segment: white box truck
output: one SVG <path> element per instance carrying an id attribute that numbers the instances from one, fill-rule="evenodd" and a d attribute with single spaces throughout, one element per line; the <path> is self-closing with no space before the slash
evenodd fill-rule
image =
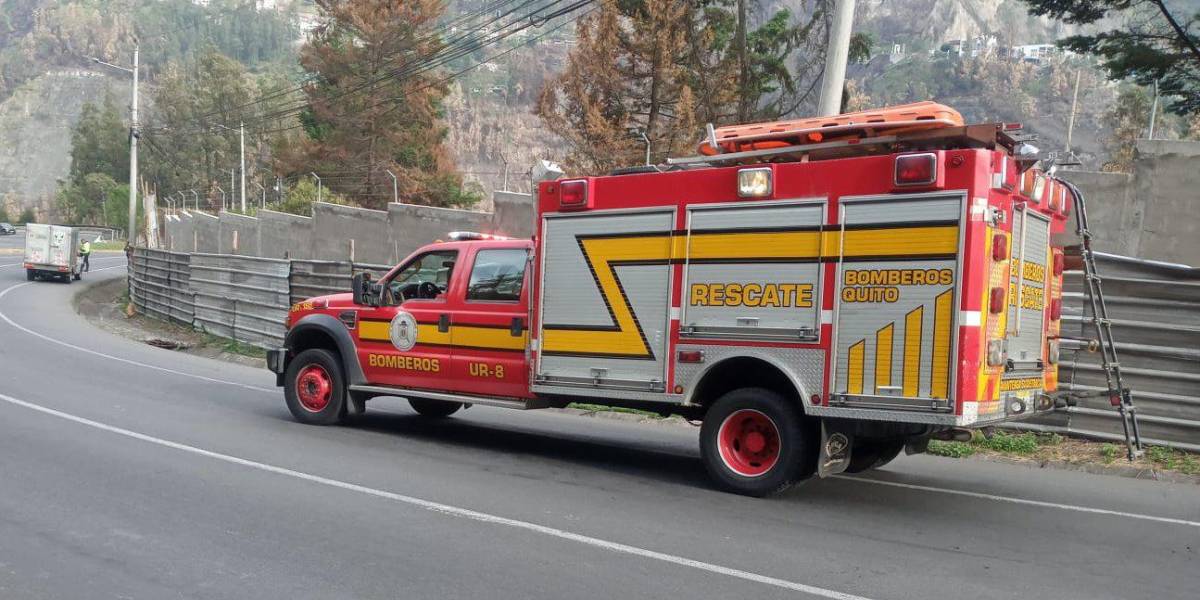
<path id="1" fill-rule="evenodd" d="M 81 278 L 81 266 L 78 255 L 79 233 L 75 228 L 65 226 L 29 223 L 26 227 L 26 241 L 23 265 L 26 271 L 27 280 L 32 281 L 41 278 L 59 278 L 68 283 Z"/>

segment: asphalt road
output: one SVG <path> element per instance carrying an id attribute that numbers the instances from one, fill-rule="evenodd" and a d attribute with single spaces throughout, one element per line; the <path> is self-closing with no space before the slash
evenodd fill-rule
<path id="1" fill-rule="evenodd" d="M 353 426 L 317 428 L 293 422 L 269 373 L 141 345 L 94 329 L 69 308 L 78 284 L 26 283 L 14 256 L 0 256 L 0 598 L 779 598 L 1195 598 L 1200 580 L 1200 487 L 924 456 L 907 457 L 868 475 L 811 482 L 775 499 L 757 500 L 720 493 L 708 488 L 691 428 L 641 425 L 542 412 L 521 413 L 477 406 L 439 423 L 421 419 L 398 400 L 376 400 Z M 86 280 L 124 276 L 123 257 L 96 255 Z"/>
<path id="2" fill-rule="evenodd" d="M 25 240 L 23 227 L 16 235 L 0 235 L 0 251 L 8 249 L 23 249 Z M 9 256 L 6 252 L 0 252 L 0 260 L 1 261 Z"/>

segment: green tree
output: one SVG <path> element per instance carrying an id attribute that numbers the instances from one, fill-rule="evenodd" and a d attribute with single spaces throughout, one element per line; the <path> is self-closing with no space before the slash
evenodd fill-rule
<path id="1" fill-rule="evenodd" d="M 439 206 L 471 204 L 479 198 L 461 191 L 461 177 L 443 144 L 447 131 L 442 119 L 441 102 L 447 91 L 435 72 L 406 70 L 438 52 L 444 46 L 434 31 L 445 6 L 440 0 L 315 0 L 329 18 L 313 32 L 301 52 L 300 63 L 313 82 L 304 88 L 305 98 L 301 120 L 306 137 L 287 154 L 286 161 L 293 173 L 337 173 L 345 176 L 330 180 L 330 187 L 369 207 L 381 208 L 392 198 L 392 182 L 387 170 L 398 175 L 400 196 L 407 202 Z"/>
<path id="2" fill-rule="evenodd" d="M 20 216 L 18 220 L 18 224 L 25 224 L 35 222 L 36 218 L 33 209 L 30 207 L 25 207 L 22 211 Z"/>
<path id="3" fill-rule="evenodd" d="M 0 222 L 9 222 L 11 220 L 6 208 L 0 204 Z"/>
<path id="4" fill-rule="evenodd" d="M 82 108 L 79 119 L 72 129 L 71 138 L 71 156 L 70 179 L 78 182 L 89 173 L 102 173 L 117 181 L 127 180 L 129 175 L 129 151 L 128 128 L 123 122 L 119 111 L 111 95 L 106 95 L 101 105 L 86 103 Z"/>
<path id="5" fill-rule="evenodd" d="M 60 219 L 73 224 L 84 224 L 91 225 L 110 224 L 106 217 L 105 205 L 123 188 L 127 195 L 128 187 L 117 183 L 112 177 L 105 173 L 89 173 L 77 180 L 73 180 L 59 190 L 56 199 L 56 206 Z"/>
<path id="6" fill-rule="evenodd" d="M 1143 86 L 1150 86 L 1157 82 L 1161 93 L 1169 98 L 1167 109 L 1175 114 L 1184 115 L 1200 113 L 1200 12 L 1181 19 L 1170 11 L 1163 0 L 1024 0 L 1032 14 L 1057 18 L 1071 24 L 1101 27 L 1117 20 L 1120 27 L 1092 34 L 1070 36 L 1060 41 L 1059 45 L 1076 52 L 1094 54 L 1100 58 L 1111 80 L 1132 80 Z"/>
<path id="7" fill-rule="evenodd" d="M 312 204 L 317 201 L 318 191 L 316 183 L 306 178 L 301 180 L 286 193 L 282 202 L 268 204 L 267 208 L 271 210 L 304 216 L 312 216 Z M 344 205 L 348 203 L 344 196 L 328 190 L 323 190 L 321 194 L 321 201 L 325 203 L 339 204 Z"/>
<path id="8" fill-rule="evenodd" d="M 1120 93 L 1112 108 L 1103 118 L 1105 129 L 1111 133 L 1103 142 L 1110 159 L 1102 166 L 1102 171 L 1117 172 L 1131 172 L 1134 160 L 1136 140 L 1145 136 L 1152 101 L 1149 95 L 1141 88 L 1134 86 L 1126 86 Z"/>

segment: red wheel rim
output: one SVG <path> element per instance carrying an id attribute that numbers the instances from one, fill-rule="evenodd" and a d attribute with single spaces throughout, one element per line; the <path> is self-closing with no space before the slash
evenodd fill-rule
<path id="1" fill-rule="evenodd" d="M 333 385 L 328 373 L 325 368 L 317 364 L 313 364 L 303 368 L 296 377 L 296 390 L 301 406 L 311 412 L 320 412 L 328 406 L 332 393 Z"/>
<path id="2" fill-rule="evenodd" d="M 717 444 L 720 457 L 728 468 L 741 476 L 750 477 L 760 476 L 771 470 L 778 461 L 781 447 L 779 431 L 773 420 L 760 411 L 749 409 L 741 409 L 727 416 L 719 428 Z"/>

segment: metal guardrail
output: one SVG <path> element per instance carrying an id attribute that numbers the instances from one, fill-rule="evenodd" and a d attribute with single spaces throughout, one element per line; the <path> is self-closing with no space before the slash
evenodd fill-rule
<path id="1" fill-rule="evenodd" d="M 1096 256 L 1125 383 L 1132 391 L 1143 439 L 1147 443 L 1200 451 L 1200 269 L 1097 252 Z M 1120 416 L 1105 396 L 1081 398 L 1078 405 L 1037 421 L 1017 424 L 1020 428 L 1043 430 L 1105 440 L 1123 440 Z M 1099 392 L 1107 390 L 1099 355 L 1082 351 L 1065 352 L 1059 365 L 1060 391 Z M 1093 331 L 1087 320 L 1092 317 L 1082 283 L 1082 273 L 1068 271 L 1064 278 L 1063 335 L 1090 339 Z"/>

